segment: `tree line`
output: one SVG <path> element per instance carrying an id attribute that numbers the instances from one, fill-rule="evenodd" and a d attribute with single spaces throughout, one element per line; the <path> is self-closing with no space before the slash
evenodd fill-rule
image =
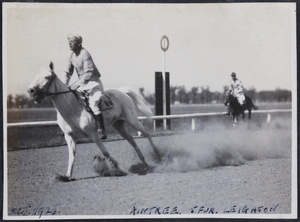
<path id="1" fill-rule="evenodd" d="M 224 86 L 223 92 L 215 91 L 211 91 L 209 87 L 193 87 L 188 91 L 185 86 L 170 86 L 170 100 L 171 104 L 202 104 L 223 103 L 225 99 L 225 93 L 228 87 Z M 262 102 L 291 102 L 292 98 L 292 94 L 291 91 L 278 88 L 272 91 L 258 91 L 258 93 L 254 87 L 249 89 L 244 89 L 244 93 L 257 103 Z M 24 94 L 18 94 L 14 96 L 10 93 L 7 97 L 7 109 L 16 108 L 47 107 L 54 107 L 50 99 L 46 97 L 40 104 L 34 104 L 34 101 Z M 147 94 L 145 96 L 145 92 L 144 88 L 140 88 L 139 90 L 142 95 L 149 104 L 154 105 L 155 103 L 155 93 Z"/>
<path id="2" fill-rule="evenodd" d="M 223 88 L 223 92 L 215 91 L 211 91 L 209 87 L 192 87 L 190 91 L 187 90 L 185 86 L 170 86 L 170 100 L 171 104 L 205 104 L 220 103 L 224 103 L 225 99 L 225 93 L 228 89 L 226 85 Z M 280 89 L 260 91 L 257 92 L 255 88 L 251 88 L 249 89 L 244 89 L 245 95 L 249 96 L 253 101 L 258 102 L 291 102 L 292 98 L 292 94 L 291 91 L 287 90 Z M 154 105 L 155 103 L 155 93 L 146 95 L 144 93 L 144 88 L 140 88 L 140 92 L 144 97 L 149 104 Z"/>

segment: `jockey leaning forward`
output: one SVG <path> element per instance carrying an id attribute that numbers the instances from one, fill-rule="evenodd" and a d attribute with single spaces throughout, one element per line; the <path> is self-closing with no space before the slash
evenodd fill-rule
<path id="1" fill-rule="evenodd" d="M 84 92 L 88 95 L 89 105 L 95 116 L 100 133 L 102 134 L 101 139 L 105 140 L 107 138 L 104 125 L 103 117 L 100 110 L 99 105 L 100 99 L 103 94 L 104 89 L 100 78 L 101 75 L 94 63 L 92 58 L 90 54 L 86 49 L 82 47 L 82 37 L 79 35 L 68 35 L 68 40 L 70 49 L 72 52 L 69 59 L 67 67 L 65 71 L 65 79 L 64 84 L 68 85 L 75 68 L 79 79 L 72 85 L 72 89 L 77 89 L 80 91 Z"/>
<path id="2" fill-rule="evenodd" d="M 236 77 L 236 73 L 233 72 L 231 75 L 232 79 L 230 83 L 229 90 L 228 89 L 227 93 L 233 95 L 238 101 L 240 105 L 243 105 L 245 102 L 245 97 L 243 89 L 243 85 L 241 81 Z M 228 106 L 228 110 L 226 114 L 224 115 L 230 115 L 230 108 L 227 100 L 225 103 L 226 106 Z"/>

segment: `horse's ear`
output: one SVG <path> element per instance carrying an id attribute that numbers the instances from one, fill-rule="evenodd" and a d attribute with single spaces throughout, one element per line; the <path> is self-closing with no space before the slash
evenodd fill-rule
<path id="1" fill-rule="evenodd" d="M 52 61 L 51 61 L 49 65 L 51 71 L 55 70 L 54 69 L 54 65 Z"/>

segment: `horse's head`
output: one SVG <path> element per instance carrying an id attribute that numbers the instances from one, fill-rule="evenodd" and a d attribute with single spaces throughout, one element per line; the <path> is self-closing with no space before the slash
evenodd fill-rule
<path id="1" fill-rule="evenodd" d="M 225 105 L 230 103 L 234 97 L 232 95 L 229 91 L 226 91 L 225 94 L 225 104 L 224 102 Z"/>
<path id="2" fill-rule="evenodd" d="M 30 85 L 28 89 L 28 92 L 31 98 L 33 98 L 37 104 L 41 102 L 41 101 L 48 92 L 50 87 L 51 83 L 56 75 L 54 72 L 54 69 L 52 61 L 49 66 L 51 68 L 49 69 L 45 69 L 40 72 L 33 81 Z"/>

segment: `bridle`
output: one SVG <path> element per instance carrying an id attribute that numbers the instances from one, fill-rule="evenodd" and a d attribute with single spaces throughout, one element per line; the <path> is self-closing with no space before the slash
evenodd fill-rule
<path id="1" fill-rule="evenodd" d="M 71 89 L 71 87 L 74 83 L 70 86 L 69 86 L 67 91 L 65 91 L 57 92 L 57 86 L 55 83 L 54 88 L 54 92 L 49 92 L 50 87 L 55 78 L 57 78 L 57 76 L 54 72 L 54 71 L 50 69 L 49 71 L 51 72 L 51 77 L 49 77 L 49 80 L 46 86 L 44 86 L 48 88 L 47 89 L 44 93 L 42 90 L 43 95 L 50 96 L 60 95 L 72 92 L 73 94 L 82 106 L 85 107 L 86 110 L 89 111 L 91 111 L 87 109 L 90 109 L 88 105 L 83 101 L 81 100 L 76 92 L 79 86 L 78 85 L 77 89 Z M 77 82 L 79 80 L 78 78 Z M 75 82 L 76 84 L 76 81 Z"/>

